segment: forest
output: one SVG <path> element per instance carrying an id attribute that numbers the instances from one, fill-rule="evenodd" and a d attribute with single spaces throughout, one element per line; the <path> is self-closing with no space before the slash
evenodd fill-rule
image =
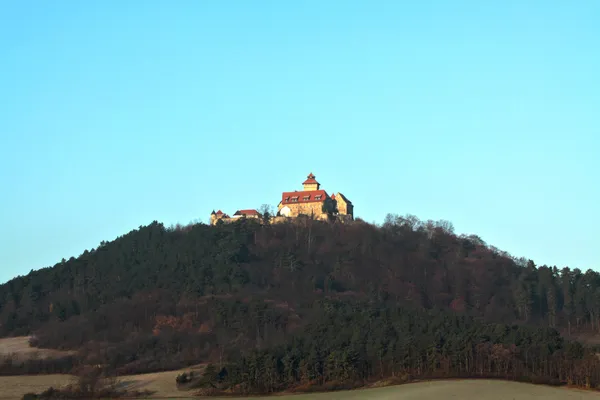
<path id="1" fill-rule="evenodd" d="M 600 383 L 600 363 L 594 350 L 585 348 L 579 342 L 564 340 L 555 329 L 530 327 L 524 325 L 482 324 L 470 317 L 452 315 L 445 311 L 420 311 L 376 304 L 325 301 L 318 304 L 319 316 L 284 345 L 242 352 L 223 365 L 211 364 L 205 372 L 201 386 L 209 390 L 206 394 L 222 394 L 230 392 L 245 394 L 278 392 L 284 390 L 302 391 L 348 389 L 362 386 L 366 383 L 386 379 L 390 383 L 405 383 L 416 379 L 449 378 L 496 378 L 554 385 L 566 384 L 595 389 Z"/>
<path id="2" fill-rule="evenodd" d="M 499 377 L 594 387 L 600 384 L 597 350 L 574 341 L 578 334 L 600 332 L 600 273 L 537 264 L 531 260 L 517 258 L 490 245 L 475 235 L 456 235 L 448 221 L 422 221 L 415 217 L 389 214 L 380 226 L 359 220 L 349 223 L 328 223 L 301 218 L 289 223 L 270 225 L 247 220 L 213 226 L 198 223 L 168 227 L 156 221 L 50 267 L 34 271 L 0 286 L 0 336 L 32 335 L 33 346 L 77 351 L 75 356 L 51 362 L 20 363 L 13 360 L 0 361 L 0 374 L 64 372 L 86 365 L 102 365 L 118 374 L 158 371 L 211 362 L 205 380 L 210 388 L 248 393 L 276 392 L 290 387 L 356 385 L 374 379 L 464 376 Z"/>

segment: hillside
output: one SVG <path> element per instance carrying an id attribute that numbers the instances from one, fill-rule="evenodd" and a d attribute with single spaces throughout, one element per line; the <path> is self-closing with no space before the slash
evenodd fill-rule
<path id="1" fill-rule="evenodd" d="M 517 260 L 487 245 L 476 236 L 456 236 L 447 222 L 422 222 L 413 217 L 389 216 L 381 227 L 359 221 L 349 224 L 333 224 L 301 219 L 295 223 L 262 226 L 251 220 L 213 226 L 199 224 L 169 229 L 155 222 L 49 268 L 36 271 L 0 286 L 0 336 L 34 335 L 33 342 L 37 347 L 77 351 L 54 362 L 35 360 L 25 364 L 6 361 L 0 365 L 0 374 L 70 372 L 78 364 L 101 365 L 121 375 L 175 369 L 207 361 L 215 364 L 206 377 L 219 387 L 249 392 L 270 392 L 307 384 L 330 388 L 331 383 L 350 385 L 386 376 L 497 376 L 595 387 L 600 383 L 600 368 L 594 351 L 568 339 L 578 334 L 589 334 L 600 329 L 600 275 L 595 272 L 535 265 L 533 261 Z"/>

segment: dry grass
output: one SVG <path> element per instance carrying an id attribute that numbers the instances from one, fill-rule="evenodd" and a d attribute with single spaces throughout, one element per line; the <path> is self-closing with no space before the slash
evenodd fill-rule
<path id="1" fill-rule="evenodd" d="M 539 385 L 493 380 L 452 380 L 450 381 L 440 381 L 424 382 L 370 389 L 302 395 L 276 396 L 274 400 L 393 400 L 443 400 L 447 399 L 466 400 L 529 400 L 533 399 L 556 400 L 578 400 L 599 399 L 600 395 L 596 392 L 551 387 Z M 270 399 L 265 397 L 260 399 Z"/>
<path id="2" fill-rule="evenodd" d="M 598 392 L 587 391 L 494 380 L 451 380 L 442 381 L 423 382 L 394 386 L 338 392 L 260 397 L 255 397 L 256 400 L 390 400 L 439 400 L 443 399 L 472 400 L 528 400 L 532 399 L 557 400 L 590 400 L 600 398 Z M 178 391 L 175 385 L 175 378 L 178 373 L 190 370 L 184 370 L 126 376 L 119 379 L 124 387 L 135 390 L 148 390 L 156 392 L 147 399 L 194 399 L 190 392 Z M 27 392 L 40 392 L 51 386 L 67 385 L 73 378 L 67 375 L 36 376 L 0 377 L 0 400 L 19 399 Z M 226 399 L 230 400 L 240 400 L 244 397 Z M 202 367 L 197 367 L 198 373 Z"/>
<path id="3" fill-rule="evenodd" d="M 196 373 L 201 374 L 203 370 L 204 366 L 195 366 L 190 368 L 174 371 L 170 371 L 124 376 L 118 378 L 118 383 L 119 389 L 138 391 L 149 391 L 155 393 L 149 398 L 182 398 L 189 397 L 191 392 L 179 391 L 176 386 L 175 381 L 176 376 L 182 372 L 188 372 L 192 370 Z M 57 375 L 40 375 L 24 376 L 4 377 L 0 376 L 0 400 L 6 400 L 21 399 L 24 394 L 29 393 L 40 393 L 52 386 L 57 388 L 78 382 L 75 376 L 55 374 Z"/>
<path id="4" fill-rule="evenodd" d="M 0 338 L 0 357 L 11 356 L 21 360 L 35 358 L 55 358 L 71 354 L 72 352 L 49 349 L 41 349 L 29 346 L 29 336 L 22 336 L 24 337 Z"/>
<path id="5" fill-rule="evenodd" d="M 52 386 L 56 388 L 72 383 L 74 378 L 68 375 L 58 375 L 15 376 L 5 377 L 4 376 L 0 377 L 0 399 L 5 400 L 21 399 L 24 394 L 32 392 L 35 393 L 39 393 L 47 389 Z"/>
<path id="6" fill-rule="evenodd" d="M 73 383 L 76 379 L 69 375 L 56 374 L 52 375 L 18 376 L 12 377 L 0 377 L 0 399 L 19 399 L 26 393 L 39 393 L 52 386 L 56 388 Z M 119 381 L 122 388 L 130 390 L 151 391 L 162 397 L 183 397 L 187 393 L 176 390 L 175 379 L 178 374 L 185 371 L 190 371 L 190 367 L 177 371 L 172 371 L 119 377 Z M 0 338 L 0 357 L 11 356 L 16 359 L 23 360 L 35 358 L 52 358 L 70 354 L 70 352 L 55 350 L 34 348 L 29 346 L 29 337 Z M 201 373 L 200 367 L 192 368 Z"/>
<path id="7" fill-rule="evenodd" d="M 123 389 L 134 391 L 149 391 L 155 393 L 149 398 L 166 398 L 185 397 L 190 395 L 190 392 L 183 391 L 179 391 L 176 386 L 176 376 L 183 372 L 194 371 L 195 374 L 202 374 L 205 366 L 202 365 L 192 367 L 179 370 L 126 376 L 119 377 L 119 387 Z"/>

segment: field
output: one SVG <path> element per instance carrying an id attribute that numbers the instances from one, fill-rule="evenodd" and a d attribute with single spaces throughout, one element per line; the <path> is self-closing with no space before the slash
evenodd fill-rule
<path id="1" fill-rule="evenodd" d="M 492 380 L 452 380 L 443 381 L 424 382 L 370 389 L 302 395 L 289 395 L 253 398 L 257 400 L 362 400 L 434 400 L 443 399 L 486 400 L 523 400 L 534 399 L 557 400 L 588 400 L 600 398 L 599 393 L 572 389 L 550 387 L 538 385 Z M 5 400 L 20 399 L 26 392 L 39 392 L 50 386 L 55 386 L 68 383 L 71 378 L 66 375 L 28 376 L 11 377 L 0 377 L 0 399 Z M 180 392 L 175 389 L 174 382 L 176 371 L 122 377 L 121 382 L 136 388 L 157 391 L 150 399 L 193 399 L 185 392 Z M 230 400 L 240 400 L 244 398 L 226 398 Z"/>
<path id="2" fill-rule="evenodd" d="M 179 371 L 168 371 L 164 372 L 143 374 L 119 377 L 118 381 L 119 387 L 129 390 L 147 391 L 156 392 L 151 398 L 184 398 L 190 394 L 186 392 L 178 391 L 175 384 L 175 379 L 178 374 L 182 372 L 188 372 L 192 370 L 201 372 L 202 366 L 183 369 Z M 50 387 L 60 387 L 76 382 L 76 378 L 69 375 L 54 374 L 56 375 L 11 376 L 0 376 L 0 399 L 5 400 L 20 399 L 24 394 L 32 392 L 39 393 Z"/>
<path id="3" fill-rule="evenodd" d="M 129 390 L 147 391 L 156 392 L 151 398 L 180 398 L 189 396 L 189 393 L 178 391 L 175 384 L 175 379 L 178 374 L 182 372 L 188 372 L 191 370 L 201 370 L 201 367 L 193 367 L 178 371 L 168 371 L 164 372 L 143 374 L 119 377 L 118 381 L 119 387 Z M 76 378 L 70 375 L 58 374 L 53 375 L 13 376 L 0 376 L 0 399 L 5 400 L 20 399 L 24 394 L 32 392 L 39 393 L 50 387 L 61 387 L 72 383 L 76 383 Z"/>
<path id="4" fill-rule="evenodd" d="M 442 381 L 424 382 L 372 389 L 356 390 L 352 391 L 278 397 L 278 399 L 295 400 L 389 400 L 438 400 L 443 399 L 486 400 L 524 400 L 534 399 L 557 400 L 576 400 L 599 399 L 598 393 L 528 384 L 493 380 L 453 380 L 451 381 Z"/>
<path id="5" fill-rule="evenodd" d="M 48 349 L 42 349 L 34 348 L 29 346 L 29 336 L 24 336 L 22 337 L 4 338 L 0 340 L 0 357 L 11 356 L 19 359 L 42 358 L 53 358 L 68 355 L 70 352 Z"/>

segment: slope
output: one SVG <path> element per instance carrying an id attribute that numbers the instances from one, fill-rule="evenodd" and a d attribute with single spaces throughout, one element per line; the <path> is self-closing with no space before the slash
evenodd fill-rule
<path id="1" fill-rule="evenodd" d="M 541 333 L 550 327 L 573 332 L 597 330 L 600 311 L 600 277 L 597 273 L 543 266 L 536 267 L 533 261 L 518 260 L 487 245 L 477 236 L 455 236 L 447 222 L 420 221 L 413 217 L 389 216 L 381 227 L 358 221 L 351 224 L 328 224 L 301 218 L 294 223 L 263 226 L 248 220 L 213 227 L 199 224 L 168 229 L 156 221 L 50 268 L 34 271 L 0 286 L 0 332 L 1 336 L 32 335 L 38 347 L 78 351 L 74 361 L 104 366 L 123 374 L 174 369 L 210 360 L 221 367 L 229 360 L 241 359 L 240 350 L 282 349 L 307 328 L 315 325 L 328 310 L 368 309 L 373 306 L 393 313 L 423 313 L 415 319 L 432 317 L 426 310 L 441 312 L 451 322 L 454 314 L 485 330 L 497 322 L 510 330 L 513 324 L 537 327 Z M 23 366 L 2 364 L 3 373 L 18 373 Z M 69 372 L 70 367 L 50 371 L 47 365 L 39 368 L 39 372 Z M 365 377 L 369 377 L 375 367 L 368 366 Z M 377 373 L 391 372 L 380 366 Z"/>

